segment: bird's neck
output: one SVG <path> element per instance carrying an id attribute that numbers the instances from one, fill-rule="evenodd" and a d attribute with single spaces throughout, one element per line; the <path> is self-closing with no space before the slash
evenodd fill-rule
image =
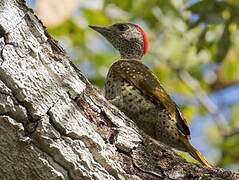
<path id="1" fill-rule="evenodd" d="M 142 59 L 142 55 L 132 54 L 128 54 L 124 53 L 126 54 L 122 53 L 120 55 L 122 60 L 123 59 L 132 59 L 141 60 Z"/>

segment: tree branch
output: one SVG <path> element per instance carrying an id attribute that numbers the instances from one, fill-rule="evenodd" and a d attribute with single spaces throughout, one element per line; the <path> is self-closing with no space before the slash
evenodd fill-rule
<path id="1" fill-rule="evenodd" d="M 133 179 L 237 179 L 239 174 L 217 168 L 210 169 L 200 165 L 187 162 L 170 149 L 147 136 L 116 108 L 107 102 L 70 61 L 64 51 L 53 38 L 49 35 L 31 9 L 28 8 L 23 0 L 2 0 L 0 4 L 0 130 L 0 165 L 0 175 L 4 179 Z"/>

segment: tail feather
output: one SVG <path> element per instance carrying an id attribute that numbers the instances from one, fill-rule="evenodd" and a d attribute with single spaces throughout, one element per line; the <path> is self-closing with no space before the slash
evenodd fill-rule
<path id="1" fill-rule="evenodd" d="M 192 157 L 198 161 L 203 165 L 208 166 L 206 167 L 212 168 L 213 166 L 208 163 L 208 162 L 202 154 L 190 144 L 189 140 L 185 138 L 181 138 L 181 139 L 184 143 L 186 145 L 185 149 L 186 147 L 185 151 L 189 153 Z"/>
<path id="2" fill-rule="evenodd" d="M 203 155 L 189 143 L 190 146 L 188 146 L 189 148 L 188 147 L 188 152 L 191 156 L 197 160 L 202 164 L 210 168 L 212 168 L 212 165 L 210 165 Z"/>

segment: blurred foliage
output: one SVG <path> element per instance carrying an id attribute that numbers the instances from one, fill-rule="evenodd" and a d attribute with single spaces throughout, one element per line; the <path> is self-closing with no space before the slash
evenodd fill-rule
<path id="1" fill-rule="evenodd" d="M 188 72 L 199 84 L 203 91 L 210 96 L 216 94 L 220 91 L 227 93 L 226 89 L 239 83 L 239 31 L 238 27 L 239 23 L 239 0 L 174 0 L 170 1 L 162 0 L 126 0 L 122 1 L 116 0 L 90 0 L 88 1 L 80 1 L 76 10 L 68 21 L 64 22 L 58 27 L 49 30 L 50 33 L 60 41 L 68 52 L 74 62 L 89 79 L 95 85 L 103 92 L 105 76 L 109 67 L 120 56 L 102 36 L 88 28 L 88 24 L 101 26 L 108 25 L 118 22 L 129 22 L 138 24 L 147 32 L 150 42 L 150 47 L 148 55 L 143 58 L 144 63 L 153 70 L 167 91 L 172 95 L 180 95 L 180 98 L 176 100 L 181 106 L 188 120 L 201 116 L 201 124 L 205 123 L 208 116 L 212 116 L 209 121 L 213 121 L 213 126 L 207 129 L 209 142 L 214 150 L 220 154 L 212 160 L 215 165 L 225 166 L 238 169 L 239 159 L 239 102 L 228 103 L 226 99 L 221 100 L 225 103 L 216 104 L 219 111 L 215 113 L 210 112 L 207 108 L 198 102 L 198 94 L 197 89 L 194 89 L 180 77 L 180 72 L 184 71 Z M 226 109 L 228 113 L 225 116 L 226 121 L 222 126 L 220 121 L 217 122 L 217 113 L 223 113 Z M 99 6 L 93 6 L 94 3 Z"/>

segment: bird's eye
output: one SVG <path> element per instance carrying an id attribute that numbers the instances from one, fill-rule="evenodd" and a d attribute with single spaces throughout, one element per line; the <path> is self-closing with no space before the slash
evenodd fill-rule
<path id="1" fill-rule="evenodd" d="M 117 28 L 121 31 L 124 31 L 128 29 L 129 27 L 127 25 L 123 24 L 117 24 Z"/>

